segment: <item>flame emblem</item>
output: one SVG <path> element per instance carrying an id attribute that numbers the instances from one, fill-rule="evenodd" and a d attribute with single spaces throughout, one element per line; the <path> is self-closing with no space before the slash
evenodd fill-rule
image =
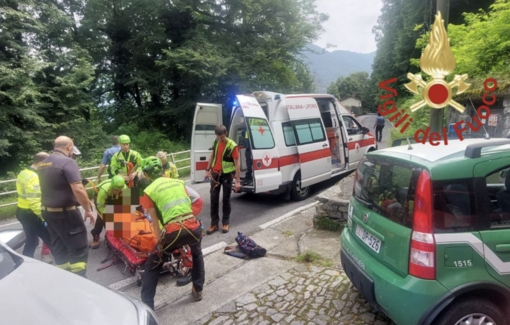
<path id="1" fill-rule="evenodd" d="M 420 66 L 421 70 L 431 77 L 431 81 L 425 82 L 420 74 L 415 75 L 409 72 L 407 76 L 411 82 L 404 86 L 414 94 L 419 94 L 418 87 L 423 88 L 422 93 L 422 100 L 414 104 L 409 108 L 413 112 L 426 105 L 436 109 L 441 109 L 448 105 L 462 113 L 465 111 L 465 107 L 452 99 L 453 88 L 457 88 L 456 94 L 460 94 L 467 90 L 471 84 L 466 83 L 468 76 L 467 74 L 459 75 L 455 75 L 454 79 L 449 83 L 444 80 L 446 76 L 452 72 L 455 68 L 455 59 L 451 50 L 443 20 L 440 12 L 438 12 L 433 25 L 429 42 L 422 54 L 420 61 Z"/>

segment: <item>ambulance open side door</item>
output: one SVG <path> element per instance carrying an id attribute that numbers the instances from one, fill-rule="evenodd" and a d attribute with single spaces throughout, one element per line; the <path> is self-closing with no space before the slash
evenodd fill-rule
<path id="1" fill-rule="evenodd" d="M 222 105 L 217 104 L 197 103 L 193 123 L 190 160 L 191 158 L 191 182 L 200 182 L 204 181 L 209 159 L 212 152 L 212 145 L 216 137 L 214 130 L 216 125 L 223 124 L 222 117 Z"/>
<path id="2" fill-rule="evenodd" d="M 249 132 L 249 138 L 253 159 L 254 193 L 260 193 L 277 190 L 282 183 L 282 175 L 279 169 L 279 154 L 271 128 L 266 115 L 258 102 L 255 98 L 250 96 L 238 95 L 236 97 L 243 115 L 246 127 Z"/>
<path id="3" fill-rule="evenodd" d="M 301 176 L 301 187 L 307 187 L 311 185 L 331 178 L 332 165 L 331 164 L 331 152 L 325 129 L 317 103 L 314 98 L 301 96 L 297 97 L 288 97 L 285 98 L 285 103 L 294 132 L 299 157 Z"/>

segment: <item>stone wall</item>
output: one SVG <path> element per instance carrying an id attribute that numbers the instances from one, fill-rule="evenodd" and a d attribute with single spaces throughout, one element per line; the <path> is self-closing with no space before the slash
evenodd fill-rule
<path id="1" fill-rule="evenodd" d="M 468 129 L 463 132 L 465 137 L 485 137 L 485 132 L 484 128 L 480 128 L 477 132 L 472 131 L 469 127 L 466 126 L 467 121 L 476 126 L 477 124 L 472 117 L 476 115 L 476 111 L 480 106 L 485 105 L 480 97 L 471 101 L 467 99 L 460 102 L 467 108 L 462 114 L 453 109 L 449 109 L 445 110 L 447 121 L 447 125 L 454 124 L 460 121 L 464 121 L 463 127 Z M 484 126 L 491 138 L 503 138 L 507 136 L 510 131 L 510 95 L 498 95 L 496 103 L 494 105 L 490 106 L 491 114 L 498 114 L 498 126 L 488 126 L 488 122 L 486 120 Z M 457 138 L 456 134 L 448 134 L 449 139 Z"/>
<path id="2" fill-rule="evenodd" d="M 503 137 L 507 137 L 508 134 L 509 136 L 510 130 L 510 95 L 506 95 L 508 96 L 505 96 L 503 102 L 504 114 L 503 127 L 503 131 L 501 135 Z"/>
<path id="3" fill-rule="evenodd" d="M 352 194 L 354 175 L 352 172 L 351 174 L 345 177 L 332 187 L 315 197 L 315 200 L 319 202 L 316 208 L 316 214 L 314 220 L 314 227 L 317 227 L 316 219 L 328 217 L 344 226 L 347 222 L 347 214 L 350 198 Z"/>

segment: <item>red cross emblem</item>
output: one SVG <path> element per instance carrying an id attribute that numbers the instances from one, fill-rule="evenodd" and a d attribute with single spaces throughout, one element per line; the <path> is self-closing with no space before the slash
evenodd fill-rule
<path id="1" fill-rule="evenodd" d="M 262 125 L 258 130 L 261 134 L 262 135 L 263 135 L 265 131 L 262 127 Z"/>
<path id="2" fill-rule="evenodd" d="M 271 155 L 270 157 L 268 153 L 266 153 L 265 152 L 264 157 L 262 160 L 263 165 L 267 167 L 270 167 L 272 160 Z"/>

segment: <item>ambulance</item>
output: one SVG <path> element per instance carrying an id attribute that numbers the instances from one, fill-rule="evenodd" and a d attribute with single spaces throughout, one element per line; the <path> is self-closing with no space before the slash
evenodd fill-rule
<path id="1" fill-rule="evenodd" d="M 253 156 L 253 183 L 242 182 L 241 192 L 279 194 L 287 192 L 293 200 L 303 200 L 310 195 L 310 186 L 348 172 L 354 170 L 360 160 L 366 153 L 377 149 L 375 139 L 368 129 L 360 124 L 334 96 L 325 94 L 295 94 L 287 95 L 265 91 L 258 91 L 248 95 L 238 95 L 232 109 L 227 136 L 238 144 L 242 180 L 247 170 L 244 142 L 245 138 L 243 131 L 247 130 Z M 203 183 L 215 136 L 214 129 L 216 125 L 223 124 L 222 105 L 215 104 L 197 103 L 194 116 L 191 152 L 191 181 Z"/>

